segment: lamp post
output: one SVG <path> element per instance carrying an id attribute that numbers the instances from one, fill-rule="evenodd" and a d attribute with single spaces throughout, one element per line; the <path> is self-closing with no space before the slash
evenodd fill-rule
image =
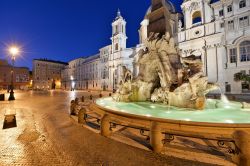
<path id="1" fill-rule="evenodd" d="M 11 84 L 10 89 L 11 87 L 10 95 L 8 100 L 10 101 L 15 100 L 14 93 L 14 65 L 16 56 L 20 53 L 20 52 L 19 48 L 15 46 L 11 46 L 8 50 L 8 51 L 11 56 L 12 65 L 11 70 Z"/>

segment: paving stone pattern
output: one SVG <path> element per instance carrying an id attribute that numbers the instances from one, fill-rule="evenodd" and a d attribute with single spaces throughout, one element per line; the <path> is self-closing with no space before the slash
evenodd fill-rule
<path id="1" fill-rule="evenodd" d="M 81 126 L 77 125 L 75 121 L 68 115 L 70 100 L 74 99 L 76 96 L 89 95 L 87 92 L 65 92 L 61 91 L 47 92 L 36 92 L 30 91 L 28 92 L 20 92 L 16 93 L 16 101 L 12 102 L 0 102 L 0 124 L 3 124 L 4 120 L 4 110 L 8 108 L 12 109 L 16 109 L 16 117 L 17 127 L 8 129 L 0 130 L 0 165 L 16 165 L 55 166 L 53 165 L 67 166 L 84 165 L 97 166 L 104 165 L 102 166 L 132 165 L 137 166 L 141 165 L 150 166 L 156 165 L 177 166 L 183 166 L 210 165 L 198 162 L 186 160 L 168 156 L 155 154 L 155 153 L 127 145 L 108 138 L 103 137 Z"/>

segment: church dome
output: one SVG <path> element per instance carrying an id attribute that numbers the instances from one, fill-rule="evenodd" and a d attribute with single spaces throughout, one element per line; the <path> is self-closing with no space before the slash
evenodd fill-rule
<path id="1" fill-rule="evenodd" d="M 176 13 L 176 11 L 175 7 L 172 2 L 168 1 L 170 0 L 165 0 L 165 4 L 169 11 L 173 13 Z M 150 6 L 147 11 L 145 15 L 145 17 L 149 14 L 151 13 L 152 7 L 153 6 Z"/>

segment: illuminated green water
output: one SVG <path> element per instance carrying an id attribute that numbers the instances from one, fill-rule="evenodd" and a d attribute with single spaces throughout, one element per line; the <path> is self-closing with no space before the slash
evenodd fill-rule
<path id="1" fill-rule="evenodd" d="M 159 118 L 166 119 L 178 120 L 198 122 L 221 123 L 243 124 L 244 123 L 250 124 L 250 109 L 241 109 L 241 104 L 236 102 L 224 103 L 219 100 L 207 99 L 206 110 L 200 111 L 190 109 L 173 107 L 169 107 L 166 105 L 147 102 L 131 102 L 133 103 L 116 102 L 111 98 L 101 98 L 96 101 L 96 104 L 114 111 L 143 116 Z M 219 108 L 216 108 L 216 104 L 217 106 Z"/>

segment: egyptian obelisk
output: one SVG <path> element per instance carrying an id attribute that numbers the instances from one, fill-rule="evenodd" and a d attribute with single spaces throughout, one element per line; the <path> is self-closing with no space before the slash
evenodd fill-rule
<path id="1" fill-rule="evenodd" d="M 149 34 L 152 32 L 156 33 L 160 33 L 162 36 L 167 31 L 169 32 L 171 36 L 173 35 L 172 32 L 173 32 L 170 25 L 170 21 L 171 14 L 169 10 L 167 9 L 166 5 L 165 0 L 151 0 L 151 13 L 148 14 L 147 17 L 149 19 L 148 34 Z"/>

